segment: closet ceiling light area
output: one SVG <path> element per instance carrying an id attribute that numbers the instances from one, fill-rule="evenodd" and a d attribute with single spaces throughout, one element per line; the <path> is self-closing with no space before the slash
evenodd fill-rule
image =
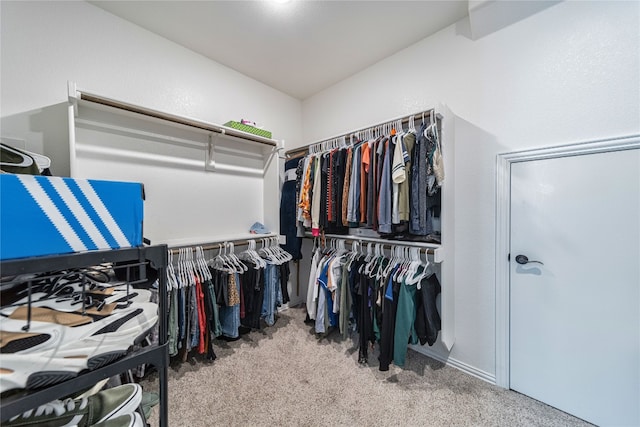
<path id="1" fill-rule="evenodd" d="M 468 15 L 469 1 L 310 1 L 292 0 L 287 2 L 261 1 L 89 1 L 94 5 L 294 97 L 304 99 L 338 82 L 452 24 Z"/>

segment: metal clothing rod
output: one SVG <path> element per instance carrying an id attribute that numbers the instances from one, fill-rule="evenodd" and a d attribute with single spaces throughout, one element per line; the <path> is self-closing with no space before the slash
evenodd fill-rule
<path id="1" fill-rule="evenodd" d="M 443 261 L 442 246 L 437 244 L 413 241 L 397 241 L 378 238 L 349 235 L 344 235 L 324 234 L 325 239 L 343 240 L 347 243 L 351 244 L 356 241 L 361 242 L 382 244 L 384 249 L 392 249 L 393 246 L 399 246 L 418 247 L 427 249 L 427 253 L 434 256 L 434 262 L 439 263 Z M 305 237 L 312 237 L 311 233 L 305 233 Z"/>
<path id="2" fill-rule="evenodd" d="M 248 238 L 247 237 L 235 240 L 233 239 L 228 239 L 200 244 L 191 244 L 172 247 L 168 249 L 174 254 L 178 254 L 180 249 L 189 248 L 195 251 L 196 247 L 200 247 L 204 250 L 219 249 L 221 245 L 228 243 L 233 243 L 234 247 L 240 246 L 244 246 L 248 245 L 252 241 L 257 241 L 263 239 L 276 239 L 279 237 L 274 234 L 256 234 L 256 236 Z"/>
<path id="3" fill-rule="evenodd" d="M 221 134 L 239 138 L 253 142 L 270 146 L 277 147 L 277 142 L 271 139 L 252 134 L 224 126 L 204 122 L 154 110 L 115 100 L 91 94 L 86 93 L 79 91 L 79 99 L 90 102 L 127 111 L 162 120 Z"/>
<path id="4" fill-rule="evenodd" d="M 317 142 L 309 144 L 286 151 L 285 155 L 289 158 L 299 157 L 305 155 L 309 152 L 309 147 L 316 146 L 329 141 L 334 141 L 343 138 L 348 138 L 357 133 L 371 131 L 386 125 L 392 125 L 400 120 L 403 125 L 409 123 L 410 119 L 416 120 L 428 117 L 433 110 L 438 121 L 442 119 L 442 115 L 438 113 L 435 113 L 435 109 L 431 109 L 389 120 L 373 125 L 368 126 L 343 134 L 338 135 L 331 138 L 327 138 Z"/>

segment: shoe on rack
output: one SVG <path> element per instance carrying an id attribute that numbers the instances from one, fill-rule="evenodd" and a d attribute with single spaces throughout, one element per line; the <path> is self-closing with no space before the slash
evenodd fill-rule
<path id="1" fill-rule="evenodd" d="M 6 391 L 17 389 L 35 389 L 45 387 L 65 381 L 76 377 L 78 373 L 86 369 L 87 361 L 83 359 L 61 358 L 55 358 L 36 355 L 10 354 L 2 354 L 0 357 L 0 392 L 4 393 Z"/>
<path id="2" fill-rule="evenodd" d="M 71 293 L 82 293 L 91 295 L 97 298 L 106 299 L 111 299 L 120 298 L 127 295 L 127 293 L 139 293 L 135 300 L 138 302 L 148 302 L 151 294 L 149 290 L 137 288 L 131 285 L 127 286 L 127 282 L 118 280 L 112 281 L 101 281 L 93 279 L 88 273 L 84 276 L 78 275 L 67 275 L 59 278 L 51 283 L 46 282 L 39 286 L 42 292 L 61 296 Z M 142 297 L 148 297 L 145 301 Z"/>
<path id="3" fill-rule="evenodd" d="M 53 384 L 73 377 L 85 369 L 96 369 L 126 355 L 132 345 L 140 343 L 156 323 L 158 318 L 157 305 L 153 303 L 133 303 L 124 308 L 115 308 L 110 314 L 97 318 L 93 316 L 64 312 L 38 307 L 31 307 L 31 320 L 28 331 L 23 329 L 27 323 L 28 308 L 24 307 L 17 308 L 8 316 L 0 319 L 0 393 L 16 388 L 24 388 L 31 389 Z"/>
<path id="4" fill-rule="evenodd" d="M 137 289 L 122 282 L 106 283 L 87 280 L 83 283 L 82 277 L 72 276 L 63 276 L 52 282 L 46 280 L 31 283 L 31 298 L 24 296 L 26 290 L 22 291 L 17 298 L 3 308 L 3 313 L 15 307 L 28 304 L 30 300 L 33 306 L 52 308 L 60 311 L 77 312 L 107 305 L 118 304 L 125 304 L 133 302 L 149 302 L 151 298 L 151 291 L 144 289 Z"/>
<path id="5" fill-rule="evenodd" d="M 90 427 L 144 427 L 145 425 L 143 420 L 141 416 L 136 412 L 124 415 L 114 418 L 108 420 L 100 423 L 95 424 Z"/>
<path id="6" fill-rule="evenodd" d="M 154 406 L 158 405 L 159 401 L 159 397 L 158 393 L 152 392 L 143 392 L 142 398 L 141 405 L 140 405 L 146 419 L 148 420 L 152 414 L 152 410 Z"/>
<path id="7" fill-rule="evenodd" d="M 14 417 L 3 423 L 4 427 L 28 427 L 36 426 L 49 427 L 70 426 L 87 427 L 113 420 L 132 414 L 140 404 L 142 396 L 142 387 L 138 384 L 126 384 L 121 386 L 105 390 L 87 398 L 58 400 L 45 404 Z M 109 426 L 129 425 L 133 426 L 137 424 L 105 424 Z"/>
<path id="8" fill-rule="evenodd" d="M 62 296 L 38 292 L 32 293 L 31 302 L 32 307 L 42 307 L 67 312 L 86 313 L 94 315 L 98 315 L 110 314 L 111 311 L 118 306 L 122 307 L 135 302 L 140 303 L 149 302 L 151 298 L 151 291 L 133 289 L 127 292 L 125 289 L 116 289 L 112 294 L 100 294 L 84 293 L 80 291 L 66 294 Z M 0 313 L 8 315 L 17 307 L 24 306 L 29 303 L 29 298 L 25 297 L 8 306 L 3 307 Z"/>

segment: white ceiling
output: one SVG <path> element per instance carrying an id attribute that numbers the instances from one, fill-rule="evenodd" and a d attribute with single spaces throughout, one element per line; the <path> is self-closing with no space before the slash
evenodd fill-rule
<path id="1" fill-rule="evenodd" d="M 286 3 L 264 0 L 260 1 L 89 1 L 94 5 L 290 95 L 300 99 L 304 99 L 467 16 L 468 1 L 311 1 L 293 0 Z"/>

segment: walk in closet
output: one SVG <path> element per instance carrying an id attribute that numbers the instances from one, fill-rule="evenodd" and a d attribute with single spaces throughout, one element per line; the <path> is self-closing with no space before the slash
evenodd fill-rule
<path id="1" fill-rule="evenodd" d="M 62 180 L 119 181 L 144 188 L 142 238 L 122 251 L 161 251 L 168 272 L 164 277 L 165 358 L 175 369 L 168 369 L 170 425 L 255 424 L 347 425 L 361 419 L 361 424 L 570 425 L 640 425 L 640 348 L 638 290 L 637 202 L 638 167 L 586 167 L 591 159 L 617 152 L 630 163 L 629 141 L 636 145 L 640 129 L 640 2 L 619 0 L 571 1 L 462 0 L 440 1 L 175 1 L 0 1 L 0 144 L 50 158 L 52 184 L 43 189 L 55 203 L 66 202 L 56 186 Z M 566 305 L 588 286 L 597 287 L 620 288 L 607 307 L 625 316 L 607 316 L 598 333 L 587 326 L 598 303 Z M 2 420 L 61 392 L 64 382 L 9 401 L 0 386 Z M 415 173 L 410 147 L 421 135 L 439 150 L 418 151 L 417 158 L 442 166 L 443 175 Z M 38 234 L 39 229 L 3 221 L 0 236 L 29 249 L 50 239 L 21 239 L 22 229 Z M 80 247 L 54 258 L 82 266 L 96 261 Z M 25 354 L 43 358 L 42 349 L 11 346 L 6 366 Z M 2 285 L 18 261 L 6 257 L 0 243 Z M 36 200 L 18 173 L 5 169 L 26 199 Z M 116 375 L 136 354 L 96 370 Z M 9 319 L 0 338 L 21 336 L 20 324 Z M 564 179 L 584 171 L 595 184 L 573 190 L 583 181 Z M 579 240 L 594 236 L 608 251 L 598 251 Z M 10 196 L 0 212 L 17 212 L 18 200 Z M 327 406 L 313 401 L 318 394 L 340 397 Z M 551 319 L 569 316 L 576 320 L 561 328 Z M 571 351 L 589 355 L 587 362 L 576 363 Z M 270 288 L 247 285 L 268 278 Z M 250 413 L 257 396 L 265 406 Z M 159 384 L 153 372 L 142 383 Z M 150 350 L 144 354 L 157 361 L 161 353 Z M 78 385 L 95 372 L 69 381 Z M 415 177 L 423 189 L 411 192 Z M 25 259 L 25 269 L 41 269 Z M 86 244 L 90 232 L 77 234 Z M 615 204 L 602 202 L 620 194 Z M 74 208 L 60 204 L 65 215 Z"/>

